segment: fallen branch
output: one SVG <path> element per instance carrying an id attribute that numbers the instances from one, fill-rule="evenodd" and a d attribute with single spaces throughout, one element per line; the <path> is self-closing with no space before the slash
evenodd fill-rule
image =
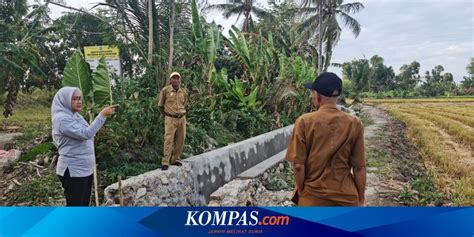
<path id="1" fill-rule="evenodd" d="M 12 181 L 19 186 L 21 186 L 21 183 L 19 182 L 15 179 L 12 180 Z"/>
<path id="2" fill-rule="evenodd" d="M 30 164 L 37 168 L 43 169 L 44 167 L 39 165 L 36 163 L 32 161 L 29 161 L 29 165 Z"/>
<path id="3" fill-rule="evenodd" d="M 36 168 L 37 175 L 40 177 L 42 177 L 38 168 Z"/>
<path id="4" fill-rule="evenodd" d="M 53 155 L 53 160 L 51 162 L 49 166 L 50 170 L 51 168 L 52 170 L 54 165 L 55 167 L 58 157 L 56 154 L 54 157 Z"/>

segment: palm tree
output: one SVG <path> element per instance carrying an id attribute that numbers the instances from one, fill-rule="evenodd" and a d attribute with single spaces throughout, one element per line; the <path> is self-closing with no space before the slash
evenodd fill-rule
<path id="1" fill-rule="evenodd" d="M 306 18 L 297 26 L 297 30 L 302 34 L 298 41 L 301 42 L 311 40 L 319 40 L 320 35 L 325 45 L 325 56 L 324 71 L 326 70 L 330 63 L 333 48 L 339 41 L 342 30 L 338 20 L 342 20 L 343 24 L 350 29 L 356 38 L 360 34 L 361 28 L 360 23 L 350 15 L 356 13 L 365 7 L 361 2 L 345 3 L 344 5 L 344 0 L 322 0 L 323 4 L 321 7 L 320 1 L 313 0 L 303 1 L 302 7 L 299 10 Z M 321 22 L 322 30 L 322 35 L 318 32 L 320 24 L 319 16 L 320 18 L 319 10 L 322 9 L 322 24 Z M 321 52 L 317 53 L 322 56 Z"/>
<path id="2" fill-rule="evenodd" d="M 254 5 L 254 0 L 235 0 L 231 3 L 219 4 L 214 4 L 210 5 L 205 8 L 206 11 L 212 10 L 216 10 L 223 11 L 223 16 L 227 19 L 233 16 L 238 15 L 235 25 L 239 20 L 241 15 L 244 14 L 244 20 L 243 25 L 241 30 L 244 32 L 249 32 L 252 27 L 254 22 L 252 18 L 252 14 L 256 15 L 258 18 L 262 18 L 271 17 L 271 15 L 264 9 L 258 7 Z"/>
<path id="3" fill-rule="evenodd" d="M 174 66 L 173 62 L 178 58 L 183 56 L 178 54 L 182 52 L 182 48 L 186 45 L 190 30 L 190 26 L 189 22 L 191 14 L 191 9 L 187 1 L 181 1 L 173 0 L 167 1 L 145 0 L 106 0 L 105 3 L 100 3 L 96 6 L 105 6 L 113 9 L 117 17 L 118 25 L 123 25 L 126 31 L 133 39 L 133 41 L 141 45 L 140 52 L 148 52 L 148 54 L 140 53 L 140 60 L 146 60 L 156 79 L 156 84 L 160 87 L 164 84 L 167 72 Z M 174 16 L 179 15 L 179 17 Z"/>

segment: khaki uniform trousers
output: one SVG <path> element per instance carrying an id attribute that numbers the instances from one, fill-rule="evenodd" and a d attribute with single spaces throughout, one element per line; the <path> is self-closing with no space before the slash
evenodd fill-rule
<path id="1" fill-rule="evenodd" d="M 298 206 L 357 206 L 357 203 L 344 203 L 331 200 L 317 197 L 310 194 L 308 194 L 304 189 L 298 201 Z"/>
<path id="2" fill-rule="evenodd" d="M 165 129 L 164 152 L 164 156 L 162 160 L 162 165 L 169 165 L 175 162 L 180 160 L 180 157 L 182 153 L 186 134 L 186 117 L 177 118 L 165 116 Z"/>

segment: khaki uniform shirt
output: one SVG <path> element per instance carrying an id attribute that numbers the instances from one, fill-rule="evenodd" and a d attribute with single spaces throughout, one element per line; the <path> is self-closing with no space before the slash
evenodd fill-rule
<path id="1" fill-rule="evenodd" d="M 158 106 L 160 107 L 164 107 L 165 113 L 167 113 L 173 115 L 184 115 L 186 112 L 187 93 L 186 93 L 185 89 L 184 89 L 180 87 L 176 92 L 171 85 L 168 85 L 161 90 L 159 97 Z"/>
<path id="2" fill-rule="evenodd" d="M 305 174 L 304 187 L 302 195 L 309 195 L 338 202 L 342 204 L 357 204 L 359 199 L 353 176 L 351 172 L 351 168 L 358 167 L 365 167 L 364 134 L 364 129 L 362 124 L 359 119 L 341 111 L 334 105 L 324 105 L 316 112 L 308 113 L 299 117 L 296 121 L 285 159 L 298 164 L 305 165 Z"/>

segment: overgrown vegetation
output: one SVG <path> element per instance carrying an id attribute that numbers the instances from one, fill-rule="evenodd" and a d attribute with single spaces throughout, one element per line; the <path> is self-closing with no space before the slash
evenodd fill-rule
<path id="1" fill-rule="evenodd" d="M 8 195 L 11 203 L 21 203 L 25 204 L 29 206 L 61 206 L 65 205 L 65 203 L 62 186 L 57 176 L 54 171 L 47 171 L 46 175 L 39 177 L 28 182 L 24 182 L 17 188 L 16 188 Z M 29 172 L 36 172 L 33 168 Z"/>
<path id="2" fill-rule="evenodd" d="M 265 186 L 266 189 L 272 191 L 279 191 L 284 190 L 289 191 L 293 191 L 295 186 L 295 182 L 294 178 L 293 169 L 289 166 L 284 166 L 284 168 L 278 172 L 271 173 L 268 178 L 270 182 Z"/>
<path id="3" fill-rule="evenodd" d="M 48 16 L 50 5 L 65 7 L 60 1 L 38 1 L 30 5 L 26 0 L 8 0 L 0 6 L 0 101 L 4 106 L 2 126 L 22 126 L 19 131 L 24 134 L 17 139 L 15 147 L 35 148 L 24 155 L 22 159 L 30 160 L 51 148 L 50 139 L 40 139 L 43 144 L 30 145 L 31 141 L 50 134 L 50 104 L 55 91 L 68 82 L 71 65 L 81 65 L 83 75 L 97 75 L 112 78 L 116 84 L 111 90 L 114 103 L 119 104 L 117 114 L 108 120 L 95 139 L 97 159 L 103 187 L 115 181 L 119 174 L 124 178 L 159 167 L 163 149 L 163 120 L 157 108 L 156 98 L 159 91 L 166 83 L 170 72 L 179 71 L 183 78 L 182 85 L 191 93 L 187 119 L 187 134 L 184 156 L 187 157 L 248 138 L 293 123 L 297 117 L 311 109 L 309 92 L 303 88 L 303 84 L 314 80 L 317 74 L 332 65 L 331 57 L 343 29 L 339 21 L 357 37 L 362 27 L 352 15 L 364 9 L 363 4 L 357 2 L 347 3 L 341 0 L 320 7 L 314 4 L 301 6 L 292 3 L 272 4 L 271 9 L 262 9 L 251 1 L 236 1 L 220 8 L 228 15 L 244 14 L 242 28 L 234 27 L 224 33 L 216 22 L 209 23 L 199 14 L 202 7 L 195 1 L 148 1 L 125 0 L 100 2 L 92 11 L 70 8 L 70 12 L 55 20 Z M 419 63 L 415 62 L 401 66 L 398 76 L 390 66 L 385 65 L 382 57 L 376 55 L 369 59 L 356 60 L 342 64 L 344 84 L 344 100 L 350 98 L 356 102 L 362 97 L 404 97 L 473 94 L 474 59 L 466 68 L 468 73 L 461 85 L 455 85 L 452 76 L 439 65 L 426 75 L 424 84 L 420 82 Z M 120 48 L 122 74 L 118 75 L 107 74 L 104 67 L 93 74 L 79 53 L 88 45 L 111 45 Z M 98 112 L 98 104 L 110 103 L 109 96 L 101 102 L 86 108 L 94 114 Z M 327 13 L 319 23 L 316 9 L 323 7 Z M 317 39 L 322 39 L 324 50 L 316 47 Z M 370 118 L 362 117 L 365 126 L 371 124 Z M 31 182 L 33 190 L 42 183 Z M 469 120 L 463 117 L 458 120 L 448 117 L 462 123 Z M 83 95 L 90 100 L 95 92 Z M 318 57 L 322 59 L 323 65 L 317 65 Z M 315 31 L 321 25 L 322 35 Z M 463 97 L 455 101 L 465 101 Z"/>
<path id="4" fill-rule="evenodd" d="M 443 204 L 444 198 L 443 194 L 439 192 L 431 175 L 427 177 L 422 179 L 418 178 L 409 183 L 400 193 L 399 200 L 402 204 L 412 206 L 439 206 Z"/>

